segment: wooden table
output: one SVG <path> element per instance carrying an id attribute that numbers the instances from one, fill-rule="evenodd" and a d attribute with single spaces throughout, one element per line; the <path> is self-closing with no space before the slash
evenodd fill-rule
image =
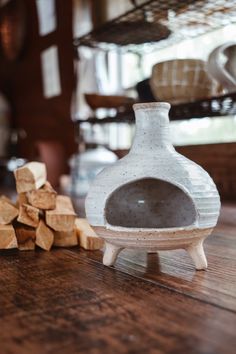
<path id="1" fill-rule="evenodd" d="M 208 270 L 196 272 L 188 255 L 183 251 L 176 251 L 147 255 L 143 253 L 123 250 L 114 269 L 102 266 L 102 252 L 86 252 L 78 248 L 64 249 L 55 249 L 50 252 L 39 251 L 34 252 L 0 251 L 0 354 L 86 353 L 105 354 L 126 353 L 130 354 L 163 353 L 175 353 L 187 354 L 194 353 L 221 354 L 236 353 L 236 206 L 223 206 L 219 223 L 212 236 L 206 242 L 206 252 L 209 264 Z"/>

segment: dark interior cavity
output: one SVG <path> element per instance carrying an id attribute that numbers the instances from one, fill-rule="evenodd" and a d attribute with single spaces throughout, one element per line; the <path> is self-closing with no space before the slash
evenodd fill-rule
<path id="1" fill-rule="evenodd" d="M 112 193 L 107 201 L 105 215 L 107 222 L 111 225 L 116 226 L 140 228 L 166 228 L 186 226 L 192 225 L 196 218 L 196 213 L 194 205 L 191 199 L 181 189 L 176 186 L 164 181 L 152 178 L 147 178 L 135 181 L 122 186 Z"/>

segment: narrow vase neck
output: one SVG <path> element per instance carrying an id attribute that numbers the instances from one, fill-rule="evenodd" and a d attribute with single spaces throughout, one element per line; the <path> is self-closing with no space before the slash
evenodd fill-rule
<path id="1" fill-rule="evenodd" d="M 170 138 L 169 123 L 169 119 L 168 115 L 170 107 L 168 103 L 148 103 L 146 104 L 138 104 L 134 105 L 135 116 L 136 120 L 136 131 L 133 143 L 131 148 L 131 152 L 141 151 L 141 150 L 150 152 L 163 148 L 170 149 L 174 149 Z"/>

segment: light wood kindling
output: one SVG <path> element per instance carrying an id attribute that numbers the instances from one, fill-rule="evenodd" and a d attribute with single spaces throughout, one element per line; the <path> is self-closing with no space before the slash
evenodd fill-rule
<path id="1" fill-rule="evenodd" d="M 13 203 L 9 202 L 7 197 L 2 196 L 0 199 L 0 225 L 4 225 L 9 224 L 17 217 L 19 212 L 17 208 L 15 207 Z"/>
<path id="2" fill-rule="evenodd" d="M 35 245 L 36 233 L 35 229 L 27 226 L 25 225 L 20 225 L 20 224 L 15 227 L 16 236 L 19 250 L 24 251 L 33 250 L 35 249 Z"/>
<path id="3" fill-rule="evenodd" d="M 20 193 L 18 194 L 16 203 L 18 207 L 23 204 L 28 204 L 27 194 L 24 192 L 25 193 Z"/>
<path id="4" fill-rule="evenodd" d="M 43 249 L 49 252 L 53 244 L 54 239 L 54 235 L 51 229 L 48 227 L 47 226 L 43 220 L 40 220 L 39 224 L 36 230 L 36 245 Z"/>
<path id="5" fill-rule="evenodd" d="M 23 224 L 33 227 L 37 227 L 39 223 L 39 214 L 40 210 L 39 209 L 27 204 L 22 204 L 19 209 L 19 215 L 17 219 L 17 221 L 22 223 Z"/>
<path id="6" fill-rule="evenodd" d="M 47 210 L 51 209 L 55 209 L 56 205 L 56 198 L 57 194 L 55 190 L 54 190 L 49 182 L 46 182 L 43 187 L 37 190 L 34 190 L 28 193 L 28 200 L 31 205 L 40 209 Z"/>
<path id="7" fill-rule="evenodd" d="M 0 249 L 8 249 L 17 248 L 17 241 L 15 231 L 12 225 L 0 225 Z"/>
<path id="8" fill-rule="evenodd" d="M 28 192 L 29 191 L 37 189 L 44 185 L 46 181 L 46 167 L 44 163 L 36 162 L 30 162 L 19 168 L 14 171 L 15 178 L 16 182 L 16 188 L 18 193 Z"/>
<path id="9" fill-rule="evenodd" d="M 0 200 L 3 200 L 7 202 L 12 205 L 12 206 L 17 207 L 15 203 L 8 197 L 4 195 L 1 195 L 0 198 Z"/>
<path id="10" fill-rule="evenodd" d="M 76 228 L 77 236 L 79 240 L 79 243 L 81 247 L 87 250 L 97 250 L 102 248 L 104 243 L 103 239 L 100 238 L 91 227 L 88 222 L 85 218 L 76 218 L 75 224 Z"/>
<path id="11" fill-rule="evenodd" d="M 78 241 L 77 234 L 75 229 L 71 230 L 73 231 L 55 231 L 54 234 L 54 240 L 53 245 L 59 247 L 70 247 L 78 245 Z"/>
<path id="12" fill-rule="evenodd" d="M 72 231 L 74 228 L 74 226 L 76 215 L 70 198 L 66 196 L 57 196 L 56 199 L 56 208 L 53 210 L 46 211 L 46 224 L 56 231 Z"/>

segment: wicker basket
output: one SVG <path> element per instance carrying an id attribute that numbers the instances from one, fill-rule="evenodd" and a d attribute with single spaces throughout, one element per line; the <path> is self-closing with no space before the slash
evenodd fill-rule
<path id="1" fill-rule="evenodd" d="M 219 85 L 207 74 L 205 62 L 201 60 L 189 59 L 180 59 L 178 60 L 172 60 L 159 63 L 153 66 L 150 82 L 151 89 L 154 96 L 157 100 L 167 101 L 173 104 L 186 102 L 190 102 L 219 94 Z"/>

